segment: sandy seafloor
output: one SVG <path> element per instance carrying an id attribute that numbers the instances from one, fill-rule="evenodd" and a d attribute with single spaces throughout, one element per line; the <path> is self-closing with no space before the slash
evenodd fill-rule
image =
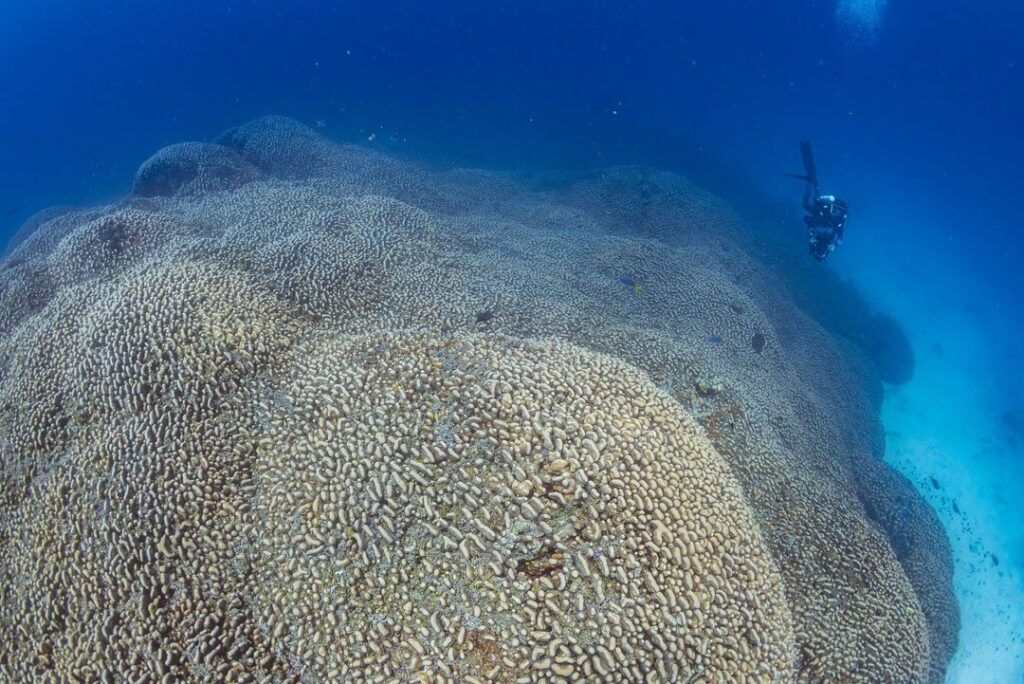
<path id="1" fill-rule="evenodd" d="M 1020 367 L 1006 364 L 1013 356 L 1013 301 L 998 301 L 956 260 L 957 245 L 940 243 L 907 261 L 906 245 L 885 244 L 886 236 L 872 236 L 871 240 L 849 239 L 832 264 L 862 288 L 871 300 L 899 320 L 914 347 L 916 367 L 913 379 L 904 386 L 887 386 L 882 415 L 887 437 L 886 460 L 909 478 L 937 512 L 949 536 L 955 563 L 954 581 L 962 619 L 959 647 L 946 677 L 949 684 L 1008 684 L 1024 681 L 1024 531 L 1020 525 L 1024 495 L 1024 444 L 1013 442 L 1001 417 L 1006 409 L 998 385 L 1011 385 Z"/>

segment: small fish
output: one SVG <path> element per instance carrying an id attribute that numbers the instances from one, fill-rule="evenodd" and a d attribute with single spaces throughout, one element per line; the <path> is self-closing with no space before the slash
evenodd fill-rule
<path id="1" fill-rule="evenodd" d="M 20 206 L 14 206 L 6 211 L 6 216 L 12 216 L 16 214 L 20 211 Z"/>
<path id="2" fill-rule="evenodd" d="M 476 323 L 485 323 L 491 321 L 494 317 L 494 313 L 492 309 L 488 309 L 481 312 L 476 315 Z"/>
<path id="3" fill-rule="evenodd" d="M 952 502 L 952 506 L 953 510 L 956 514 L 960 514 L 960 510 L 955 499 Z"/>
<path id="4" fill-rule="evenodd" d="M 641 294 L 645 288 L 644 284 L 626 275 L 622 275 L 617 278 L 617 282 L 627 287 L 632 289 L 635 295 Z"/>
<path id="5" fill-rule="evenodd" d="M 1024 413 L 1019 410 L 1006 410 L 1001 415 L 1001 422 L 1013 433 L 1024 435 Z"/>
<path id="6" fill-rule="evenodd" d="M 707 338 L 707 342 L 713 345 L 718 346 L 722 344 L 724 340 L 720 335 L 716 334 L 712 334 Z"/>
<path id="7" fill-rule="evenodd" d="M 321 119 L 318 119 L 314 122 L 317 129 L 322 129 L 326 128 L 327 125 L 325 120 Z"/>
<path id="8" fill-rule="evenodd" d="M 940 488 L 940 484 L 935 477 L 931 477 L 930 480 L 932 485 L 935 489 L 939 489 Z"/>
<path id="9" fill-rule="evenodd" d="M 525 258 L 526 254 L 520 250 L 510 246 L 504 245 L 498 247 L 498 250 L 502 255 L 517 258 Z"/>

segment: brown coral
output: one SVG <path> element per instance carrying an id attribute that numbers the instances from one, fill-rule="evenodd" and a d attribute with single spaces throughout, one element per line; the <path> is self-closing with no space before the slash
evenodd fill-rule
<path id="1" fill-rule="evenodd" d="M 928 508 L 881 462 L 874 389 L 859 360 L 790 303 L 784 286 L 738 246 L 739 220 L 722 202 L 673 175 L 625 167 L 534 193 L 505 176 L 469 171 L 433 174 L 360 148 L 332 146 L 295 122 L 270 117 L 223 135 L 232 165 L 251 169 L 243 183 L 179 184 L 160 197 L 43 218 L 0 269 L 0 445 L 4 456 L 0 496 L 0 673 L 14 679 L 134 677 L 248 681 L 268 677 L 411 676 L 418 671 L 496 682 L 529 674 L 531 681 L 635 680 L 681 677 L 870 681 L 939 679 L 955 643 L 956 617 L 942 532 Z M 675 248 L 658 239 L 673 231 L 684 237 Z M 640 237 L 623 229 L 638 216 Z M 645 285 L 626 289 L 623 274 Z"/>

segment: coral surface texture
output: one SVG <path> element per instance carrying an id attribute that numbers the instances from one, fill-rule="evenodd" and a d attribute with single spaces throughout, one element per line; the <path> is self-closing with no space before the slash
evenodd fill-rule
<path id="1" fill-rule="evenodd" d="M 172 144 L 141 165 L 130 195 L 107 206 L 50 210 L 30 219 L 0 266 L 0 682 L 333 682 L 506 683 L 631 682 L 939 682 L 956 645 L 958 622 L 948 541 L 932 509 L 886 463 L 877 403 L 881 381 L 913 370 L 896 325 L 867 312 L 843 326 L 876 334 L 865 345 L 838 334 L 790 293 L 792 280 L 767 263 L 744 222 L 726 203 L 678 175 L 636 167 L 529 176 L 413 165 L 371 149 L 331 143 L 296 121 L 270 116 L 225 132 L 213 142 Z"/>

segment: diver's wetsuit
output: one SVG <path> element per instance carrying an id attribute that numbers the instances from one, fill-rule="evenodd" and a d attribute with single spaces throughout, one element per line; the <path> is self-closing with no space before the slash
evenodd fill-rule
<path id="1" fill-rule="evenodd" d="M 848 215 L 848 206 L 846 202 L 829 195 L 821 195 L 812 200 L 817 193 L 817 187 L 808 181 L 804 194 L 803 207 L 809 213 L 804 218 L 808 231 L 810 253 L 817 261 L 824 261 L 842 240 Z"/>

